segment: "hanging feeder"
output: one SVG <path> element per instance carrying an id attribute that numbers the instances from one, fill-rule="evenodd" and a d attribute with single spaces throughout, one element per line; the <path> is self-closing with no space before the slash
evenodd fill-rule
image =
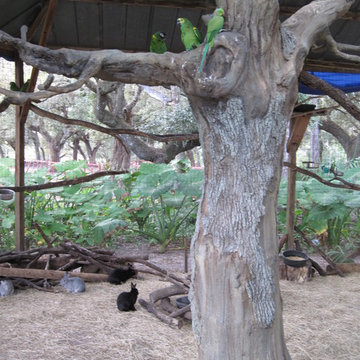
<path id="1" fill-rule="evenodd" d="M 5 201 L 13 200 L 15 195 L 15 192 L 13 190 L 7 189 L 0 189 L 0 200 Z"/>

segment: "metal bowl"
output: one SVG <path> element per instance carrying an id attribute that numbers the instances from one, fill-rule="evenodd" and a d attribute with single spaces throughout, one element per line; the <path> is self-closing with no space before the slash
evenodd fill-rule
<path id="1" fill-rule="evenodd" d="M 185 297 L 180 297 L 175 300 L 176 302 L 176 304 L 178 308 L 182 308 L 190 304 L 190 302 L 187 296 L 183 296 Z"/>
<path id="2" fill-rule="evenodd" d="M 8 201 L 13 199 L 15 195 L 15 192 L 13 190 L 7 189 L 0 189 L 0 200 L 3 200 Z"/>
<path id="3" fill-rule="evenodd" d="M 287 265 L 294 267 L 302 267 L 306 265 L 306 263 L 309 259 L 309 257 L 304 253 L 300 251 L 294 250 L 287 250 L 282 253 L 284 263 Z M 300 259 L 295 259 L 297 258 L 302 258 Z"/>

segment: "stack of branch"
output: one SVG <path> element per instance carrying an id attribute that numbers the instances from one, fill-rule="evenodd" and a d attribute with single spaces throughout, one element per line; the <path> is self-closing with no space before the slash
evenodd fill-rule
<path id="1" fill-rule="evenodd" d="M 48 288 L 57 284 L 60 279 L 64 276 L 65 271 L 81 270 L 81 272 L 77 272 L 77 276 L 82 278 L 85 281 L 106 281 L 109 273 L 112 269 L 120 267 L 126 263 L 143 262 L 148 259 L 148 255 L 138 256 L 116 256 L 114 250 L 102 249 L 97 247 L 85 248 L 70 242 L 65 242 L 56 247 L 41 247 L 23 251 L 11 251 L 0 253 L 0 277 L 13 278 L 15 287 L 22 288 L 31 286 L 46 291 L 54 291 Z"/>
<path id="2" fill-rule="evenodd" d="M 149 296 L 149 301 L 145 301 L 144 299 L 139 299 L 139 304 L 148 311 L 156 316 L 160 320 L 174 328 L 180 329 L 183 325 L 183 319 L 191 320 L 192 319 L 191 315 L 190 304 L 180 308 L 174 305 L 174 303 L 171 298 L 178 295 L 188 295 L 190 284 L 189 280 L 180 278 L 171 274 L 167 274 L 166 279 L 172 283 L 173 285 L 153 291 Z"/>

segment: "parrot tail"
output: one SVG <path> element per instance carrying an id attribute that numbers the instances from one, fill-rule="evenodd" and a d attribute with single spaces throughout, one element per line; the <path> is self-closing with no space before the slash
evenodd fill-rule
<path id="1" fill-rule="evenodd" d="M 204 64 L 205 58 L 209 48 L 209 43 L 205 43 L 207 44 L 205 45 L 203 53 L 201 62 L 199 70 L 199 75 L 200 75 Z"/>

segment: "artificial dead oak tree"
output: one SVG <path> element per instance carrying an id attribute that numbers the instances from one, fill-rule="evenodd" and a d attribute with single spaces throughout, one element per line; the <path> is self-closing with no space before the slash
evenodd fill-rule
<path id="1" fill-rule="evenodd" d="M 285 131 L 297 97 L 297 80 L 312 45 L 326 32 L 331 22 L 347 11 L 354 1 L 348 0 L 316 0 L 299 10 L 280 25 L 278 0 L 218 0 L 217 5 L 224 8 L 226 16 L 225 30 L 216 37 L 214 47 L 206 62 L 200 78 L 198 72 L 203 46 L 195 50 L 178 54 L 167 53 L 163 54 L 125 53 L 115 50 L 91 52 L 71 50 L 50 50 L 15 39 L 0 32 L 0 42 L 17 49 L 22 60 L 45 71 L 79 79 L 72 85 L 72 89 L 82 85 L 91 77 L 112 81 L 150 85 L 178 85 L 187 95 L 198 122 L 205 167 L 203 196 L 199 209 L 196 231 L 192 241 L 193 267 L 191 298 L 192 302 L 193 328 L 199 347 L 199 359 L 248 359 L 290 359 L 283 336 L 282 313 L 279 285 L 276 226 L 276 206 Z M 32 95 L 15 95 L 0 89 L 10 102 L 19 101 L 19 96 L 31 98 L 51 96 L 51 92 L 71 91 L 70 87 L 54 89 L 50 88 Z"/>

